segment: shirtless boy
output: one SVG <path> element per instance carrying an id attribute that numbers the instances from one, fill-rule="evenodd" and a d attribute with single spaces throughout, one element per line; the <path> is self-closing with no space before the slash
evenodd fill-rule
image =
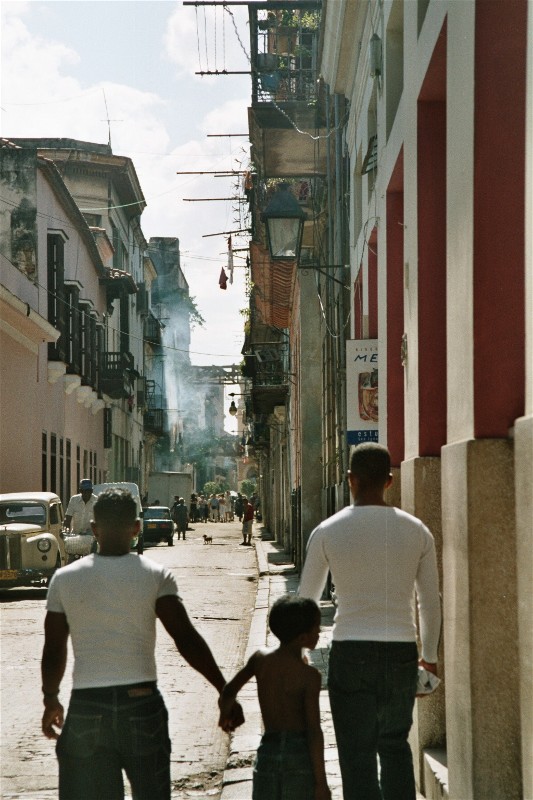
<path id="1" fill-rule="evenodd" d="M 330 800 L 331 794 L 326 781 L 324 757 L 324 740 L 321 728 L 319 701 L 321 678 L 319 671 L 305 662 L 302 656 L 302 648 L 315 649 L 320 631 L 320 609 L 314 601 L 294 595 L 285 595 L 275 602 L 270 610 L 269 627 L 281 643 L 277 648 L 255 651 L 246 664 L 224 688 L 219 699 L 220 714 L 219 725 L 224 730 L 231 730 L 231 712 L 237 693 L 252 677 L 256 677 L 259 702 L 263 719 L 264 731 L 258 750 L 254 768 L 252 800 L 281 800 L 282 796 L 296 800 Z"/>

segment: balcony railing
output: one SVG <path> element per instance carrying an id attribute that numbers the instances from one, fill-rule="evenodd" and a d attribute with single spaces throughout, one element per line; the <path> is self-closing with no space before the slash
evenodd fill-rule
<path id="1" fill-rule="evenodd" d="M 163 435 L 164 431 L 164 413 L 162 408 L 155 408 L 153 409 L 149 409 L 143 414 L 144 428 L 147 432 L 158 435 Z"/>
<path id="2" fill-rule="evenodd" d="M 144 340 L 152 345 L 157 344 L 155 345 L 161 344 L 161 323 L 150 313 L 144 320 L 144 326 L 143 330 L 144 336 Z"/>
<path id="3" fill-rule="evenodd" d="M 317 86 L 318 42 L 319 32 L 317 3 L 309 2 L 304 10 L 302 4 L 298 9 L 294 9 L 288 4 L 286 9 L 276 11 L 261 9 L 255 10 L 250 6 L 250 25 L 252 56 L 252 103 L 303 103 L 310 106 L 315 105 L 317 98 Z"/>
<path id="4" fill-rule="evenodd" d="M 132 370 L 134 365 L 134 360 L 132 355 L 128 352 L 104 352 L 101 356 L 100 362 L 99 385 L 102 392 L 114 399 L 128 398 L 132 392 L 130 375 L 127 370 Z"/>

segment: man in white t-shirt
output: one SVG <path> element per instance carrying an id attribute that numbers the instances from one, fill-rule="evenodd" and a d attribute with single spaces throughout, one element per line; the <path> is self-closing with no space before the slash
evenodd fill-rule
<path id="1" fill-rule="evenodd" d="M 310 535 L 299 590 L 300 595 L 319 601 L 329 572 L 332 576 L 337 602 L 328 672 L 328 687 L 338 749 L 345 800 L 415 800 L 416 792 L 411 751 L 407 739 L 412 722 L 419 664 L 435 675 L 441 620 L 437 565 L 433 536 L 419 519 L 386 504 L 383 493 L 392 481 L 388 449 L 377 444 L 367 443 L 355 448 L 351 458 L 349 480 L 354 503 L 321 523 Z M 422 657 L 418 660 L 416 621 L 413 602 L 415 590 L 418 600 Z"/>
<path id="2" fill-rule="evenodd" d="M 93 518 L 93 510 L 97 497 L 93 492 L 93 485 L 90 479 L 85 478 L 80 481 L 79 486 L 79 494 L 74 495 L 70 498 L 65 515 L 64 526 L 74 534 L 83 534 L 91 532 L 91 522 Z"/>
<path id="3" fill-rule="evenodd" d="M 47 738 L 58 739 L 56 750 L 59 764 L 59 799 L 67 800 L 120 800 L 124 799 L 123 769 L 129 780 L 135 800 L 170 800 L 170 747 L 167 710 L 158 689 L 155 656 L 156 618 L 160 619 L 182 656 L 221 693 L 225 680 L 206 642 L 193 625 L 180 599 L 175 578 L 169 570 L 151 560 L 130 552 L 131 540 L 138 535 L 140 527 L 135 499 L 124 490 L 109 490 L 101 493 L 94 506 L 93 532 L 99 543 L 99 551 L 56 572 L 49 586 L 42 665 L 44 707 L 42 729 Z M 69 634 L 74 652 L 73 689 L 66 718 L 59 697 L 59 687 L 65 671 Z M 245 720 L 237 703 L 234 708 L 234 728 Z"/>

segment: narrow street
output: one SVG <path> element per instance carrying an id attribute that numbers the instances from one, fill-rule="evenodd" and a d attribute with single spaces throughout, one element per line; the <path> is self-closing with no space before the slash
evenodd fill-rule
<path id="1" fill-rule="evenodd" d="M 40 659 L 42 649 L 46 594 L 45 589 L 19 589 L 0 592 L 1 658 L 1 769 L 0 796 L 5 800 L 50 800 L 57 797 L 57 774 L 54 743 L 44 738 L 40 732 L 41 702 Z M 185 541 L 176 541 L 173 548 L 160 544 L 145 547 L 145 556 L 165 565 L 175 572 L 182 598 L 190 615 L 209 644 L 225 675 L 231 676 L 243 663 L 257 587 L 257 568 L 255 548 L 239 546 L 241 525 L 237 522 L 194 524 Z M 222 790 L 222 776 L 229 750 L 229 738 L 217 728 L 216 694 L 203 678 L 185 663 L 164 631 L 159 627 L 157 645 L 159 685 L 168 706 L 172 747 L 172 800 L 191 798 L 219 798 Z M 60 697 L 66 707 L 70 690 L 71 654 Z M 204 545 L 203 534 L 207 531 L 213 538 L 213 545 Z"/>

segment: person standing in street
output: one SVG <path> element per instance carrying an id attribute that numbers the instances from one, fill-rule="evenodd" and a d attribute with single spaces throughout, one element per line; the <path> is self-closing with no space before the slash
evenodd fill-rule
<path id="1" fill-rule="evenodd" d="M 184 498 L 178 498 L 178 502 L 173 506 L 174 512 L 174 519 L 177 529 L 177 537 L 179 541 L 183 535 L 183 540 L 186 540 L 186 532 L 188 528 L 189 516 L 187 508 L 185 504 Z"/>
<path id="2" fill-rule="evenodd" d="M 93 510 L 97 497 L 93 492 L 93 485 L 90 479 L 85 478 L 80 481 L 79 486 L 79 494 L 73 495 L 70 499 L 67 508 L 64 521 L 64 527 L 74 534 L 80 534 L 91 533 L 91 522 L 93 518 Z"/>
<path id="3" fill-rule="evenodd" d="M 123 769 L 128 777 L 135 800 L 170 800 L 170 745 L 166 705 L 158 690 L 155 656 L 156 618 L 160 620 L 183 658 L 221 693 L 225 680 L 206 642 L 193 625 L 179 596 L 175 579 L 170 571 L 152 560 L 130 553 L 131 540 L 140 532 L 136 501 L 129 492 L 114 489 L 102 492 L 94 506 L 93 531 L 99 543 L 99 551 L 56 572 L 48 590 L 44 645 L 41 665 L 44 706 L 41 729 L 46 737 L 57 740 L 56 750 L 59 764 L 59 800 L 124 800 Z M 67 661 L 67 643 L 70 634 L 74 655 L 73 688 L 65 721 L 59 692 Z M 230 712 L 229 730 L 244 722 L 242 710 L 236 702 Z"/>
<path id="4" fill-rule="evenodd" d="M 327 784 L 324 754 L 324 738 L 320 721 L 320 705 L 321 673 L 314 667 L 309 665 L 303 655 L 304 648 L 312 650 L 316 647 L 320 632 L 320 609 L 314 601 L 294 595 L 283 595 L 273 604 L 269 616 L 269 627 L 281 644 L 276 648 L 255 651 L 247 663 L 224 688 L 219 699 L 220 714 L 219 725 L 224 731 L 228 722 L 231 730 L 231 713 L 237 694 L 249 680 L 255 676 L 264 729 L 254 766 L 252 800 L 330 800 L 331 793 Z"/>
<path id="5" fill-rule="evenodd" d="M 240 523 L 242 519 L 244 508 L 244 503 L 242 494 L 238 491 L 237 496 L 235 503 L 235 513 Z"/>
<path id="6" fill-rule="evenodd" d="M 253 520 L 254 518 L 254 507 L 248 498 L 243 495 L 243 515 L 242 532 L 243 540 L 240 545 L 251 545 Z"/>
<path id="7" fill-rule="evenodd" d="M 88 542 L 87 551 L 95 552 L 97 548 L 97 543 L 92 534 L 91 523 L 93 516 L 93 510 L 97 497 L 93 492 L 93 485 L 91 479 L 85 478 L 80 481 L 79 486 L 79 494 L 73 495 L 70 499 L 67 508 L 64 521 L 64 528 L 70 533 L 78 535 L 91 537 L 86 541 Z M 72 556 L 69 556 L 69 562 L 76 559 Z"/>
<path id="8" fill-rule="evenodd" d="M 416 792 L 412 756 L 408 740 L 417 688 L 418 664 L 436 676 L 441 613 L 435 545 L 430 531 L 418 518 L 385 503 L 384 492 L 392 482 L 390 456 L 386 448 L 373 442 L 356 446 L 351 458 L 349 480 L 353 503 L 320 524 L 310 535 L 299 590 L 301 596 L 319 600 L 330 570 L 335 589 L 337 603 L 329 661 L 328 682 L 331 710 L 335 730 L 345 800 L 415 800 Z M 422 657 L 418 660 L 416 620 L 412 600 L 415 589 L 418 600 Z M 378 756 L 381 770 L 378 779 Z"/>

